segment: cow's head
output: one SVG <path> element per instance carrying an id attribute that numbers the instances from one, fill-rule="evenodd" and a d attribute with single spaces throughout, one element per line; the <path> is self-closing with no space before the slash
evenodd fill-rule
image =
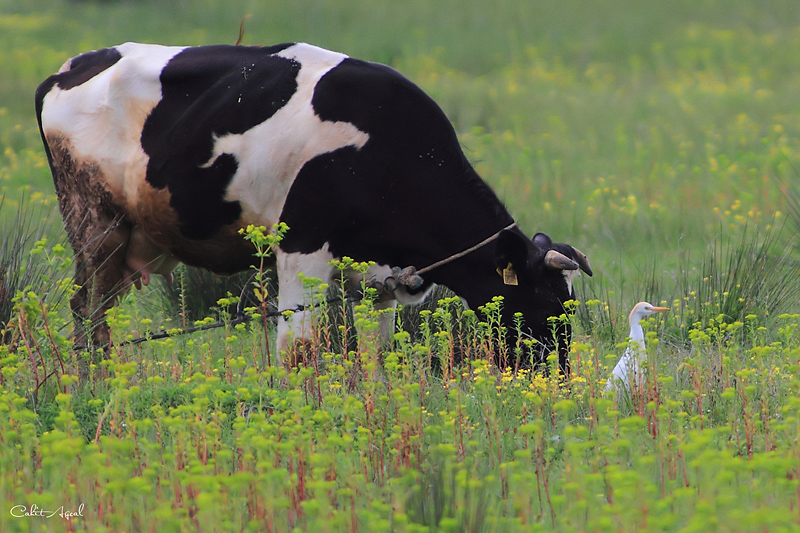
<path id="1" fill-rule="evenodd" d="M 505 362 L 513 366 L 517 364 L 523 368 L 544 361 L 544 357 L 557 347 L 559 355 L 559 364 L 564 371 L 568 370 L 568 355 L 571 330 L 569 321 L 552 319 L 568 313 L 564 304 L 575 297 L 573 280 L 582 271 L 591 277 L 592 270 L 585 255 L 570 245 L 563 243 L 554 243 L 546 234 L 538 233 L 530 240 L 517 229 L 504 230 L 497 238 L 495 257 L 498 275 L 502 278 L 503 318 L 507 331 L 507 342 L 516 342 L 515 313 L 521 313 L 523 321 L 522 334 L 534 338 L 537 342 L 519 362 L 512 360 Z"/>

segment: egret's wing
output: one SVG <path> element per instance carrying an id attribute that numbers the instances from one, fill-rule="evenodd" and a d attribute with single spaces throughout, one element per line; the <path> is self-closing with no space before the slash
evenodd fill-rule
<path id="1" fill-rule="evenodd" d="M 616 387 L 630 389 L 631 385 L 630 380 L 630 376 L 640 376 L 641 368 L 639 363 L 640 351 L 629 345 L 614 368 L 607 382 L 605 390 L 609 391 Z"/>

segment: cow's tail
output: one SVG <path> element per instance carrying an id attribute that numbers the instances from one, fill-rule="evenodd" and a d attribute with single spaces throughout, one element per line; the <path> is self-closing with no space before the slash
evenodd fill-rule
<path id="1" fill-rule="evenodd" d="M 47 141 L 42 124 L 42 115 L 45 97 L 55 85 L 57 81 L 56 75 L 52 75 L 45 80 L 37 89 L 35 95 L 35 109 L 37 121 L 45 152 L 53 176 L 55 176 L 55 171 L 53 161 L 52 153 Z"/>

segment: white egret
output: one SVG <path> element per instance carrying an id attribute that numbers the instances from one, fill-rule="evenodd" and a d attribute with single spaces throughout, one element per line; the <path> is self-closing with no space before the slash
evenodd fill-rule
<path id="1" fill-rule="evenodd" d="M 640 322 L 644 318 L 658 312 L 669 311 L 667 307 L 658 307 L 646 302 L 639 302 L 633 308 L 629 316 L 630 331 L 629 338 L 629 344 L 624 354 L 615 367 L 606 385 L 605 391 L 631 389 L 631 380 L 635 380 L 640 387 L 644 384 L 642 365 L 646 360 L 645 338 L 643 329 Z"/>

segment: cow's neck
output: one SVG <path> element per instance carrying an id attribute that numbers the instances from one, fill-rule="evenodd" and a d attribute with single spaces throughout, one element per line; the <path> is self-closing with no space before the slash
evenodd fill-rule
<path id="1" fill-rule="evenodd" d="M 436 220 L 424 230 L 424 239 L 432 254 L 427 260 L 428 264 L 453 256 L 476 245 L 514 222 L 513 218 L 508 212 L 492 190 L 477 174 L 469 164 L 465 162 L 465 173 L 451 173 L 448 179 L 441 175 L 432 179 L 439 180 L 438 188 L 444 182 L 453 195 L 453 202 L 442 203 L 442 198 L 447 196 L 438 191 L 433 191 L 429 194 L 422 193 L 423 203 L 430 200 L 432 205 L 419 205 L 418 212 L 429 214 L 436 213 L 435 217 L 422 217 L 428 220 Z M 426 264 L 416 264 L 416 268 L 425 268 Z M 484 248 L 493 249 L 494 245 L 490 243 Z"/>

